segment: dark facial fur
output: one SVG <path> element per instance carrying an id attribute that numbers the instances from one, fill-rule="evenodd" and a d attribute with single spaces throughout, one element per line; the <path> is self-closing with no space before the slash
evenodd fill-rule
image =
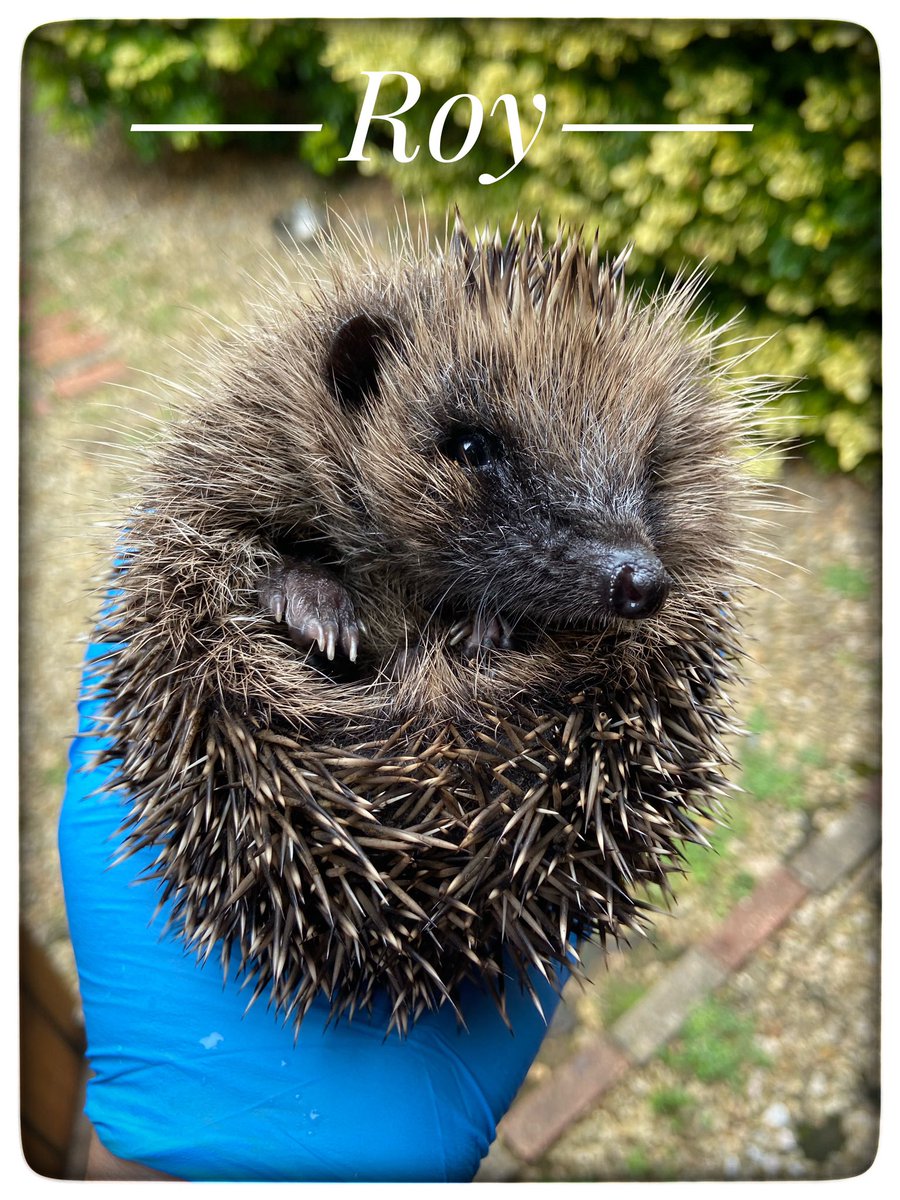
<path id="1" fill-rule="evenodd" d="M 625 293 L 621 267 L 562 238 L 545 250 L 536 227 L 473 246 L 459 226 L 443 253 L 426 253 L 406 241 L 387 265 L 326 252 L 330 280 L 299 301 L 277 296 L 259 327 L 240 340 L 191 413 L 165 436 L 130 521 L 117 633 L 128 646 L 109 658 L 113 750 L 130 803 L 131 844 L 160 847 L 160 872 L 187 940 L 202 948 L 239 946 L 246 969 L 297 1020 L 320 990 L 342 1011 L 370 1003 L 373 988 L 388 987 L 401 1028 L 423 1008 L 453 1000 L 458 980 L 472 973 L 502 991 L 503 968 L 563 961 L 570 932 L 601 938 L 640 923 L 639 884 L 662 884 L 721 786 L 734 631 L 731 609 L 748 483 L 737 463 L 748 403 L 712 364 L 716 333 L 694 317 L 698 280 L 690 279 L 644 303 Z"/>

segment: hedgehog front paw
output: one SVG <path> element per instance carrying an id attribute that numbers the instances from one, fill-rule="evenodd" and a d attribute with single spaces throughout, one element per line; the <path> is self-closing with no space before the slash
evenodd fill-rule
<path id="1" fill-rule="evenodd" d="M 330 571 L 319 564 L 288 562 L 258 583 L 258 594 L 261 605 L 269 611 L 278 623 L 284 621 L 293 642 L 302 649 L 316 647 L 332 662 L 339 647 L 351 662 L 356 661 L 361 635 L 366 632 L 364 623 L 356 617 L 350 597 L 340 580 Z"/>
<path id="2" fill-rule="evenodd" d="M 450 646 L 462 645 L 463 657 L 469 659 L 477 657 L 480 652 L 501 649 L 511 649 L 513 644 L 511 639 L 512 629 L 499 613 L 491 618 L 480 616 L 458 621 L 450 630 Z"/>

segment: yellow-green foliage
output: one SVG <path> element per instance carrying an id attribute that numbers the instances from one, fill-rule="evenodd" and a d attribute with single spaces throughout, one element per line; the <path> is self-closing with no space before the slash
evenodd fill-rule
<path id="1" fill-rule="evenodd" d="M 319 24 L 312 21 L 188 18 L 169 20 L 104 20 L 60 22 L 39 27 L 27 41 L 24 58 L 38 107 L 48 111 L 55 125 L 84 142 L 110 117 L 127 130 L 132 122 L 157 124 L 324 123 L 322 132 L 306 135 L 300 143 L 301 154 L 318 172 L 331 173 L 342 151 L 342 137 L 353 123 L 356 101 L 350 90 L 337 86 L 319 61 L 326 38 Z M 152 159 L 166 144 L 181 152 L 227 143 L 234 135 L 188 131 L 169 134 L 143 133 L 131 137 L 128 142 L 143 158 Z M 257 135 L 243 142 L 255 150 L 296 149 L 296 139 L 279 134 Z"/>
<path id="2" fill-rule="evenodd" d="M 387 173 L 408 196 L 424 196 L 436 216 L 453 202 L 474 219 L 495 221 L 539 209 L 548 217 L 600 229 L 602 243 L 611 248 L 634 242 L 630 273 L 649 282 L 702 259 L 713 272 L 709 300 L 722 315 L 743 309 L 743 332 L 768 339 L 742 370 L 801 378 L 797 391 L 777 404 L 781 437 L 809 442 L 820 461 L 847 470 L 872 466 L 880 446 L 879 85 L 877 52 L 872 38 L 859 26 L 797 21 L 569 21 L 469 20 L 330 24 L 325 58 L 335 78 L 364 93 L 365 71 L 389 66 L 414 72 L 423 86 L 422 99 L 405 118 L 420 152 L 411 164 L 395 163 L 388 143 L 372 147 L 367 170 Z M 461 92 L 475 93 L 485 106 L 485 124 L 476 149 L 457 164 L 438 164 L 426 153 L 429 122 L 444 99 Z M 547 119 L 530 153 L 507 179 L 486 187 L 477 181 L 483 170 L 499 175 L 511 163 L 509 135 L 503 120 L 486 116 L 503 91 L 518 97 L 526 146 L 537 124 L 533 93 L 547 96 Z M 562 133 L 564 123 L 754 123 L 753 133 Z M 406 95 L 403 81 L 385 81 L 379 111 L 392 111 Z"/>
<path id="3" fill-rule="evenodd" d="M 872 37 L 856 25 L 812 21 L 430 19 L 419 21 L 232 21 L 220 20 L 71 22 L 38 30 L 27 47 L 42 103 L 82 133 L 112 110 L 125 121 L 323 121 L 323 132 L 300 139 L 301 154 L 321 172 L 332 172 L 349 149 L 367 70 L 414 72 L 423 87 L 420 101 L 404 115 L 417 156 L 409 164 L 394 161 L 386 125 L 374 123 L 361 171 L 387 174 L 409 198 L 424 201 L 439 223 L 448 204 L 458 203 L 469 221 L 505 222 L 517 212 L 599 229 L 604 248 L 634 242 L 630 274 L 649 283 L 703 259 L 713 272 L 708 300 L 721 316 L 744 309 L 743 333 L 768 339 L 741 370 L 802 379 L 796 391 L 777 403 L 781 437 L 807 442 L 821 462 L 845 470 L 873 468 L 880 448 L 880 174 L 878 57 Z M 428 153 L 428 129 L 441 103 L 462 92 L 476 95 L 484 106 L 485 122 L 475 148 L 455 165 L 435 162 Z M 518 98 L 526 147 L 539 120 L 530 98 L 541 92 L 548 102 L 543 129 L 523 162 L 497 185 L 479 184 L 480 173 L 502 174 L 511 163 L 509 131 L 500 113 L 488 115 L 501 92 Z M 564 123 L 751 123 L 753 133 L 561 133 Z M 461 146 L 469 107 L 456 104 L 446 130 L 445 157 Z M 392 111 L 406 96 L 402 80 L 384 83 L 378 111 Z M 176 134 L 177 148 L 199 143 L 197 134 Z"/>

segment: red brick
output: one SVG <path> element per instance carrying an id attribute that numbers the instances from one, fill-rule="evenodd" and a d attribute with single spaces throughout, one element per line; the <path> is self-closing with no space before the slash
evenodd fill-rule
<path id="1" fill-rule="evenodd" d="M 47 369 L 73 359 L 80 359 L 97 352 L 104 347 L 106 340 L 103 335 L 70 328 L 49 334 L 40 329 L 26 341 L 26 347 L 28 354 L 39 367 Z"/>
<path id="2" fill-rule="evenodd" d="M 55 392 L 59 398 L 70 398 L 84 394 L 118 378 L 125 372 L 126 368 L 121 362 L 111 361 L 94 365 L 72 375 L 57 379 L 54 384 Z"/>
<path id="3" fill-rule="evenodd" d="M 578 1052 L 556 1069 L 547 1081 L 536 1086 L 515 1103 L 500 1125 L 500 1135 L 514 1154 L 526 1162 L 536 1162 L 568 1128 L 594 1108 L 604 1093 L 614 1086 L 629 1068 L 629 1059 L 602 1036 L 596 1043 Z"/>
<path id="4" fill-rule="evenodd" d="M 754 953 L 765 940 L 781 926 L 808 894 L 809 889 L 796 878 L 788 868 L 780 867 L 770 875 L 745 899 L 734 908 L 713 936 L 704 943 L 704 949 L 731 970 L 737 969 Z"/>
<path id="5" fill-rule="evenodd" d="M 26 306 L 24 313 L 24 326 L 27 343 L 35 343 L 73 332 L 76 327 L 76 320 L 72 312 L 55 312 L 43 315 L 36 314 L 32 309 Z"/>

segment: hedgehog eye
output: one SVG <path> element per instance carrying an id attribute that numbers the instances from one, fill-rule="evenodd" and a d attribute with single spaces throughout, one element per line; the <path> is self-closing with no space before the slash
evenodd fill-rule
<path id="1" fill-rule="evenodd" d="M 491 435 L 476 429 L 464 429 L 456 432 L 444 440 L 441 446 L 442 453 L 447 457 L 465 467 L 476 470 L 485 468 L 493 463 L 498 457 L 499 449 L 495 439 Z"/>

